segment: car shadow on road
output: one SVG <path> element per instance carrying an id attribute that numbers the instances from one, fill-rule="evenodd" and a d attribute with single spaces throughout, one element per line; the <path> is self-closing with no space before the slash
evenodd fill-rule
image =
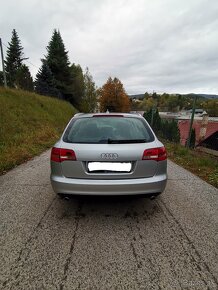
<path id="1" fill-rule="evenodd" d="M 151 216 L 159 214 L 161 210 L 160 209 L 157 203 L 158 198 L 154 200 L 150 200 L 149 198 L 145 198 L 133 196 L 94 196 L 75 196 L 68 199 L 69 200 L 62 199 L 58 199 L 59 207 L 58 205 L 59 216 L 61 219 L 66 218 L 93 218 L 91 217 L 100 218 L 108 218 L 112 217 L 123 218 L 132 218 L 134 219 L 143 217 L 145 219 L 150 218 Z"/>

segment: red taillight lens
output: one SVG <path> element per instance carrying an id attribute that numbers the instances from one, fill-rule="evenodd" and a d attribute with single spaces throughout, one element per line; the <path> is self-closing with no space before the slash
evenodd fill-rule
<path id="1" fill-rule="evenodd" d="M 76 160 L 76 156 L 74 151 L 70 149 L 57 148 L 53 147 L 51 153 L 51 161 L 57 162 L 61 162 L 71 160 L 69 161 L 74 161 Z"/>
<path id="2" fill-rule="evenodd" d="M 159 148 L 153 148 L 144 150 L 143 157 L 142 155 L 142 160 L 149 160 L 162 161 L 167 159 L 167 153 L 165 147 L 161 147 Z"/>
<path id="3" fill-rule="evenodd" d="M 53 147 L 51 153 L 51 161 L 58 162 L 60 162 L 60 148 L 57 148 Z"/>
<path id="4" fill-rule="evenodd" d="M 158 148 L 158 161 L 162 161 L 167 159 L 167 152 L 165 148 L 166 147 L 162 147 Z"/>
<path id="5" fill-rule="evenodd" d="M 74 161 L 76 160 L 76 156 L 74 151 L 69 149 L 60 149 L 60 158 L 61 162 L 64 161 L 69 160 Z"/>

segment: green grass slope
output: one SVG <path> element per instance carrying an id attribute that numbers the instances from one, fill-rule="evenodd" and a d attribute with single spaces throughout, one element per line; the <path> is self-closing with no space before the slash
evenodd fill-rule
<path id="1" fill-rule="evenodd" d="M 64 101 L 49 97 L 43 96 L 20 90 L 6 89 L 0 86 L 0 174 L 1 174 L 19 164 L 42 152 L 53 145 L 58 138 L 69 120 L 76 112 L 75 108 L 68 103 Z"/>

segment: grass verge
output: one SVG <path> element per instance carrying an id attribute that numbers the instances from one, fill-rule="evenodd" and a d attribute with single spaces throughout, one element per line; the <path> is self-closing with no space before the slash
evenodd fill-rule
<path id="1" fill-rule="evenodd" d="M 2 174 L 8 170 L 42 152 L 46 149 L 51 147 L 60 136 L 60 135 L 67 123 L 77 110 L 67 102 L 50 97 L 43 96 L 20 90 L 6 89 L 0 86 L 0 174 Z"/>
<path id="2" fill-rule="evenodd" d="M 167 149 L 169 159 L 173 160 L 174 162 L 195 174 L 215 187 L 218 188 L 218 158 L 214 156 L 195 150 L 187 149 L 186 147 L 182 146 L 179 144 L 172 143 L 165 140 L 162 141 L 165 145 Z"/>

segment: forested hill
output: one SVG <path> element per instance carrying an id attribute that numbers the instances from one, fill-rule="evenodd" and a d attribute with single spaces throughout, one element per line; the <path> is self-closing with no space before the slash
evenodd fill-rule
<path id="1" fill-rule="evenodd" d="M 199 96 L 209 99 L 218 99 L 218 95 L 212 94 L 196 94 Z"/>
<path id="2" fill-rule="evenodd" d="M 202 97 L 206 99 L 218 99 L 218 95 L 214 94 L 196 94 L 192 93 L 190 94 L 179 94 L 177 95 L 188 96 L 192 96 L 194 97 L 196 95 Z M 143 94 L 136 94 L 132 95 L 129 95 L 129 98 L 132 99 L 137 99 L 141 100 L 146 96 Z M 173 93 L 172 95 L 174 95 Z"/>

